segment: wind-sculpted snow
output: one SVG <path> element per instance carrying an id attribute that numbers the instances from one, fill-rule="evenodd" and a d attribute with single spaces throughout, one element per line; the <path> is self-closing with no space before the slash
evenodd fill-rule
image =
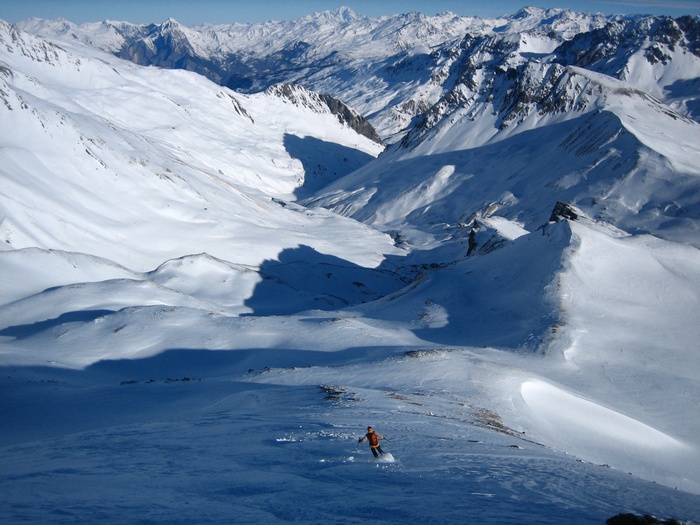
<path id="1" fill-rule="evenodd" d="M 616 468 L 624 469 L 629 465 L 637 471 L 645 471 L 647 476 L 672 485 L 678 484 L 680 478 L 691 477 L 700 460 L 696 450 L 675 438 L 627 416 L 539 380 L 523 382 L 521 389 L 523 400 L 532 412 L 533 422 L 542 426 L 539 432 L 552 434 L 547 441 L 559 449 L 582 449 L 586 452 L 578 452 L 582 459 L 598 463 L 604 462 L 614 455 Z M 645 462 L 644 458 L 654 458 Z"/>
<path id="2" fill-rule="evenodd" d="M 698 125 L 689 118 L 693 74 L 673 75 L 678 63 L 693 68 L 694 59 L 676 54 L 664 66 L 673 101 L 653 94 L 642 83 L 554 60 L 554 45 L 607 22 L 603 17 L 531 8 L 497 21 L 414 15 L 371 21 L 344 10 L 281 25 L 308 33 L 306 44 L 279 37 L 280 23 L 190 31 L 173 21 L 148 27 L 149 38 L 187 38 L 180 51 L 204 53 L 206 40 L 227 33 L 232 47 L 277 36 L 273 65 L 298 65 L 309 58 L 329 60 L 298 72 L 320 82 L 356 85 L 358 97 L 378 70 L 358 68 L 371 46 L 356 46 L 352 68 L 322 68 L 349 43 L 393 29 L 393 40 L 379 40 L 375 50 L 384 83 L 369 103 L 386 116 L 402 103 L 422 116 L 404 142 L 386 149 L 343 124 L 317 94 L 295 85 L 253 95 L 232 92 L 189 72 L 139 67 L 78 43 L 51 44 L 0 22 L 0 471 L 0 514 L 13 523 L 291 523 L 599 523 L 625 512 L 700 522 L 700 424 L 695 414 L 700 396 L 697 307 L 700 301 Z M 58 31 L 84 41 L 91 30 L 98 45 L 145 38 L 140 27 L 106 22 L 81 29 L 62 21 Z M 381 446 L 394 461 L 375 461 L 361 437 L 369 424 L 388 439 Z M 335 41 L 336 55 L 317 54 Z M 437 48 L 416 45 L 417 34 Z"/>

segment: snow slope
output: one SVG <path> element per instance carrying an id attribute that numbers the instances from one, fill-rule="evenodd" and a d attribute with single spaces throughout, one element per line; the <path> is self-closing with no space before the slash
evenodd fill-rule
<path id="1" fill-rule="evenodd" d="M 323 206 L 387 231 L 401 231 L 404 237 L 419 236 L 427 246 L 464 230 L 464 226 L 496 215 L 533 232 L 547 220 L 556 201 L 571 202 L 589 214 L 630 232 L 648 232 L 667 239 L 700 246 L 697 202 L 700 195 L 700 126 L 660 102 L 620 81 L 578 68 L 535 66 L 531 69 L 557 70 L 556 88 L 540 104 L 533 101 L 521 105 L 517 118 L 502 117 L 498 95 L 511 90 L 504 87 L 489 97 L 444 113 L 433 127 L 409 137 L 404 147 L 394 147 L 379 159 L 331 185 L 306 202 Z M 533 88 L 550 73 L 534 74 L 532 79 L 518 81 Z M 570 110 L 540 108 L 565 104 Z"/>
<path id="2" fill-rule="evenodd" d="M 382 147 L 337 124 L 335 116 L 293 106 L 283 100 L 263 95 L 246 97 L 218 87 L 189 72 L 149 70 L 128 65 L 107 55 L 83 57 L 23 34 L 3 23 L 5 54 L 3 137 L 3 219 L 1 229 L 6 248 L 38 247 L 91 253 L 140 271 L 152 270 L 167 259 L 204 252 L 234 262 L 255 265 L 278 254 L 281 249 L 306 244 L 302 228 L 325 230 L 329 240 L 319 243 L 321 252 L 338 255 L 332 246 L 346 228 L 340 224 L 354 224 L 359 233 L 348 236 L 342 244 L 359 248 L 354 262 L 376 266 L 382 259 L 367 240 L 375 236 L 384 251 L 388 243 L 368 229 L 322 212 L 308 212 L 283 205 L 306 178 L 302 159 L 313 149 L 327 153 L 326 170 L 337 175 L 348 172 L 379 153 Z M 277 233 L 284 228 L 288 233 L 280 246 Z M 313 214 L 323 220 L 308 219 Z"/>
<path id="3" fill-rule="evenodd" d="M 413 149 L 396 146 L 376 159 L 379 146 L 338 123 L 336 118 L 270 95 L 239 95 L 188 73 L 138 67 L 79 45 L 59 47 L 0 23 L 2 77 L 0 312 L 0 508 L 7 523 L 289 523 L 601 523 L 617 513 L 632 512 L 700 522 L 700 429 L 695 415 L 700 394 L 697 313 L 700 290 L 700 263 L 695 236 L 696 154 L 693 140 L 680 149 L 678 137 L 693 137 L 697 126 L 641 95 L 617 92 L 618 84 L 572 68 L 566 74 L 599 86 L 588 111 L 555 116 L 524 112 L 521 123 L 494 132 L 488 142 L 455 148 L 461 127 L 443 122 L 444 142 L 416 140 Z M 382 445 L 395 461 L 376 461 L 356 442 L 369 424 L 390 439 Z M 311 172 L 325 180 L 348 174 L 317 193 L 313 201 L 294 202 Z M 669 223 L 673 203 L 681 212 Z"/>

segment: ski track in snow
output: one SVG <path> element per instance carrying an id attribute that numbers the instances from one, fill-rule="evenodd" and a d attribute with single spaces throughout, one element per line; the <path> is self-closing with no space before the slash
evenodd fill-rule
<path id="1" fill-rule="evenodd" d="M 439 414 L 444 404 L 439 395 L 415 397 L 421 404 L 407 404 L 394 392 L 360 390 L 363 400 L 323 401 L 324 393 L 316 386 L 291 387 L 242 383 L 234 379 L 77 386 L 71 382 L 32 383 L 37 406 L 49 400 L 36 426 L 53 432 L 52 403 L 60 402 L 62 391 L 80 390 L 81 397 L 95 388 L 111 410 L 108 426 L 53 436 L 2 447 L 4 516 L 13 524 L 48 520 L 59 523 L 194 521 L 198 523 L 219 523 L 223 515 L 238 523 L 330 522 L 359 523 L 473 522 L 524 523 L 601 522 L 621 509 L 652 510 L 670 515 L 682 509 L 687 517 L 694 498 L 660 486 L 646 483 L 605 467 L 580 462 L 518 437 L 502 434 Z M 376 462 L 365 443 L 356 451 L 357 439 L 369 420 L 389 440 L 382 447 L 397 458 L 394 463 Z M 40 500 L 28 502 L 23 494 L 41 492 Z"/>
<path id="2" fill-rule="evenodd" d="M 340 124 L 334 115 L 269 94 L 240 95 L 191 73 L 137 67 L 76 43 L 58 47 L 1 23 L 2 45 L 0 147 L 0 521 L 4 523 L 404 523 L 594 524 L 620 513 L 652 514 L 700 523 L 700 451 L 698 325 L 700 270 L 696 219 L 699 127 L 639 89 L 660 97 L 664 88 L 692 73 L 695 59 L 674 54 L 689 72 L 668 69 L 664 84 L 650 81 L 641 54 L 629 62 L 629 83 L 577 67 L 560 68 L 559 84 L 574 91 L 579 110 L 548 113 L 525 108 L 500 130 L 495 103 L 477 93 L 406 149 L 382 147 Z M 495 94 L 525 55 L 553 52 L 554 39 L 527 26 L 545 11 L 534 9 L 509 22 L 520 44 L 496 70 Z M 358 440 L 369 423 L 388 438 L 380 462 Z M 523 85 L 556 71 L 545 59 L 521 68 Z M 567 220 L 547 221 L 558 200 L 572 202 Z M 405 59 L 430 56 L 422 43 Z M 434 86 L 425 100 L 435 100 L 444 87 Z"/>

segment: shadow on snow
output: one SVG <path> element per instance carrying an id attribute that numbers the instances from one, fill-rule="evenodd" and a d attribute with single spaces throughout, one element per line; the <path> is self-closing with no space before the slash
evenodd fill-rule
<path id="1" fill-rule="evenodd" d="M 349 147 L 311 137 L 302 138 L 291 134 L 284 134 L 284 145 L 289 155 L 302 163 L 305 174 L 304 184 L 296 191 L 297 198 L 303 198 L 326 186 L 336 180 L 358 169 L 374 159 L 371 155 Z"/>

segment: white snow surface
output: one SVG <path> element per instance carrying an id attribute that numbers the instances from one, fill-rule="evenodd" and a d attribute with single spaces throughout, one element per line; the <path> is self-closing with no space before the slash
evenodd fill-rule
<path id="1" fill-rule="evenodd" d="M 697 124 L 664 115 L 655 102 L 603 90 L 596 111 L 548 120 L 535 115 L 486 144 L 431 151 L 394 149 L 377 158 L 380 147 L 339 124 L 335 118 L 268 95 L 241 96 L 189 73 L 138 67 L 80 45 L 58 47 L 0 22 L 0 415 L 0 514 L 6 523 L 476 523 L 523 524 L 601 523 L 617 513 L 632 512 L 700 522 L 700 327 L 697 321 L 700 281 L 696 210 L 699 139 L 678 147 L 673 137 L 697 137 Z M 294 202 L 311 174 L 340 178 L 311 199 L 335 211 Z M 386 437 L 382 462 L 357 442 L 369 424 Z M 575 202 L 578 220 L 547 221 L 556 199 Z M 669 225 L 668 210 L 691 210 Z M 473 220 L 476 252 L 467 257 Z M 613 185 L 606 176 L 612 165 L 620 165 Z"/>

